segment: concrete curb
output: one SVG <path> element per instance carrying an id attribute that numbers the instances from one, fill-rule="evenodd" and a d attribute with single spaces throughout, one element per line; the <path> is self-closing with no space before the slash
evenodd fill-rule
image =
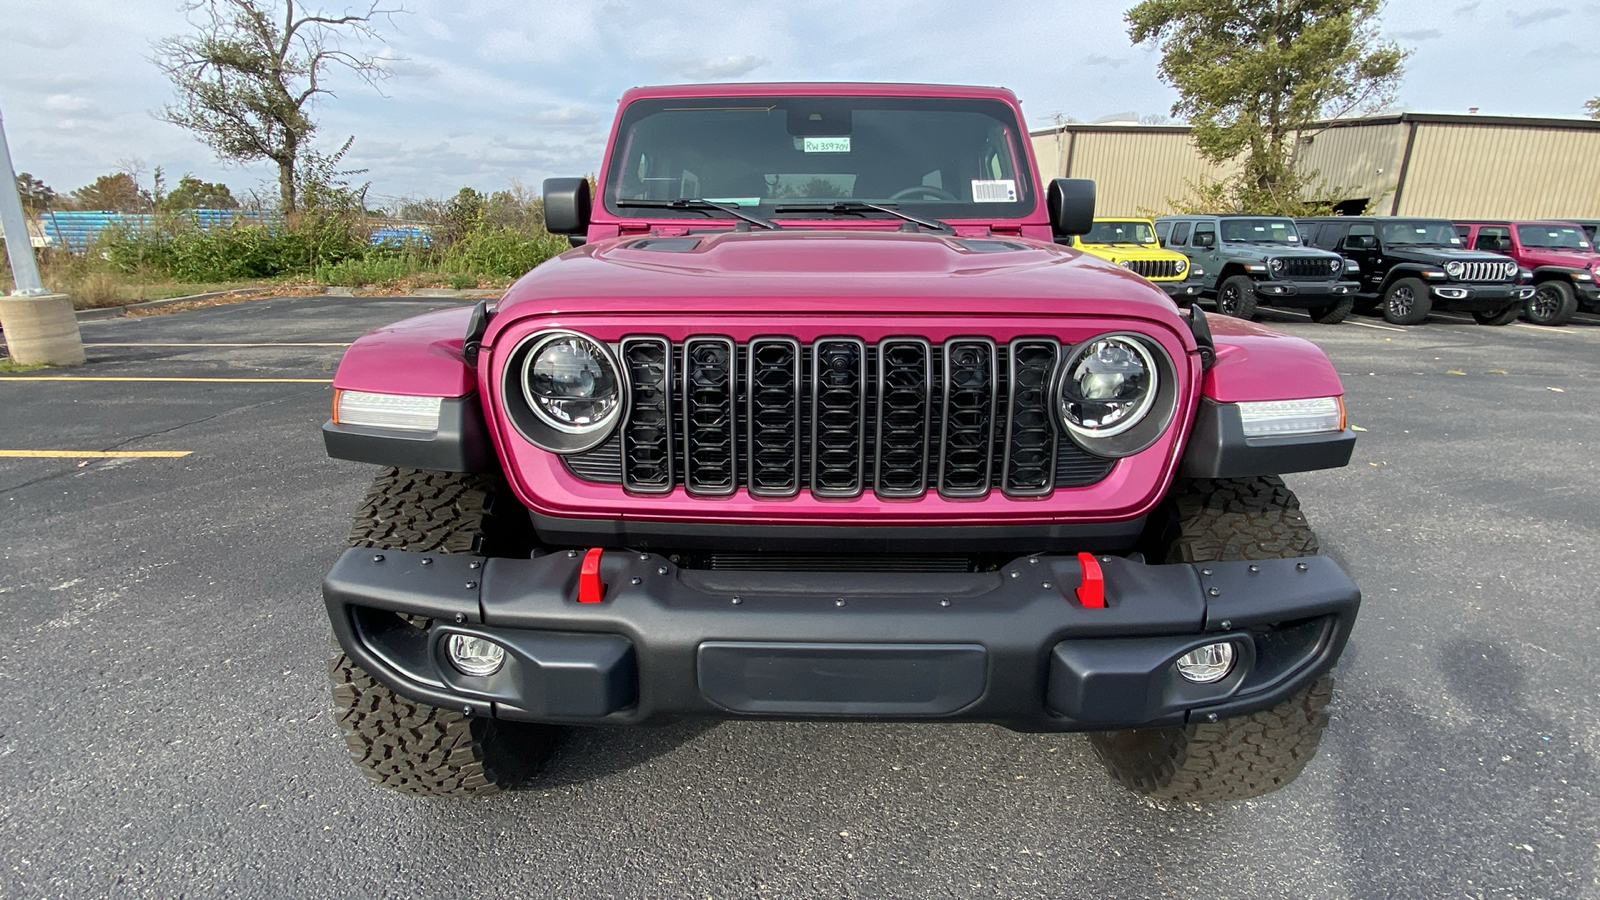
<path id="1" fill-rule="evenodd" d="M 75 311 L 77 321 L 94 321 L 123 317 L 129 309 L 151 309 L 242 294 L 254 293 L 255 289 L 234 289 L 193 295 Z M 347 288 L 307 285 L 304 296 L 322 295 L 360 299 L 492 299 L 500 296 L 502 292 L 497 290 L 472 289 L 464 290 L 423 288 L 409 294 L 370 298 L 358 297 Z"/>

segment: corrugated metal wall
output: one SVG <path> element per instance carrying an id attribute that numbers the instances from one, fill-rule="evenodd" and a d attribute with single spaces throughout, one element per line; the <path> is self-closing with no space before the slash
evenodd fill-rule
<path id="1" fill-rule="evenodd" d="M 1133 216 L 1147 211 L 1162 214 L 1169 210 L 1171 200 L 1180 200 L 1190 195 L 1189 183 L 1224 177 L 1228 172 L 1201 159 L 1186 130 L 1155 127 L 1072 125 L 1032 135 L 1035 153 L 1046 180 L 1058 177 L 1090 178 L 1097 182 L 1097 214 L 1108 216 Z"/>
<path id="2" fill-rule="evenodd" d="M 1600 218 L 1600 129 L 1534 128 L 1418 122 L 1406 183 L 1401 192 L 1398 214 L 1460 218 Z"/>
<path id="3" fill-rule="evenodd" d="M 1369 213 L 1388 214 L 1393 191 L 1398 181 L 1405 145 L 1407 126 L 1397 121 L 1392 123 L 1335 127 L 1302 137 L 1297 165 L 1303 172 L 1315 171 L 1321 183 L 1350 199 L 1367 198 L 1371 204 Z"/>

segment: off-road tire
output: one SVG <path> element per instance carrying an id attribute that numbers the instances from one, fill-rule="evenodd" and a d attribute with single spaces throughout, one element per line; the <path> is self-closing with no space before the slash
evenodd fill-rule
<path id="1" fill-rule="evenodd" d="M 1355 303 L 1354 298 L 1347 296 L 1330 305 L 1316 306 L 1308 308 L 1308 312 L 1313 321 L 1320 324 L 1337 324 L 1343 321 L 1351 312 Z"/>
<path id="2" fill-rule="evenodd" d="M 1525 313 L 1532 324 L 1550 326 L 1559 326 L 1567 324 L 1576 312 L 1578 306 L 1576 294 L 1571 285 L 1564 280 L 1553 279 L 1539 283 L 1536 287 L 1534 296 L 1525 302 Z"/>
<path id="3" fill-rule="evenodd" d="M 1431 295 L 1427 286 L 1420 278 L 1400 278 L 1390 284 L 1383 294 L 1382 309 L 1385 320 L 1394 325 L 1413 325 L 1420 324 L 1426 320 L 1432 306 Z"/>
<path id="4" fill-rule="evenodd" d="M 1254 281 L 1247 275 L 1233 275 L 1223 280 L 1217 287 L 1217 309 L 1219 313 L 1244 319 L 1251 319 L 1255 314 L 1257 306 L 1257 299 L 1254 287 Z"/>
<path id="5" fill-rule="evenodd" d="M 1241 717 L 1178 727 L 1093 733 L 1090 737 L 1093 747 L 1115 780 L 1134 791 L 1155 798 L 1194 802 L 1241 800 L 1275 791 L 1295 779 L 1315 755 L 1328 719 L 1326 708 L 1332 695 L 1332 675 L 1324 675 L 1278 706 Z"/>
<path id="6" fill-rule="evenodd" d="M 552 726 L 494 720 L 414 702 L 383 685 L 337 648 L 328 666 L 335 717 L 353 761 L 370 781 L 401 793 L 431 795 L 481 795 L 517 785 L 547 758 L 558 729 Z M 354 518 L 349 540 L 352 547 L 496 555 L 496 551 L 514 551 L 530 538 L 514 510 L 496 515 L 496 498 L 510 498 L 507 487 L 494 476 L 387 467 L 379 473 Z M 402 616 L 410 626 L 425 631 L 433 625 L 426 617 Z"/>
<path id="7" fill-rule="evenodd" d="M 1090 733 L 1090 743 L 1114 780 L 1136 792 L 1157 798 L 1196 802 L 1246 799 L 1275 790 L 1295 779 L 1313 757 L 1328 719 L 1325 711 L 1334 681 L 1326 674 L 1283 703 L 1249 715 L 1179 726 Z M 1177 482 L 1165 508 L 1151 554 L 1166 563 L 1297 557 L 1316 554 L 1320 547 L 1293 494 L 1276 475 L 1229 479 L 1195 479 Z"/>
<path id="8" fill-rule="evenodd" d="M 1524 311 L 1523 305 L 1515 304 L 1500 312 L 1473 311 L 1473 317 L 1476 322 L 1481 325 L 1498 327 L 1508 325 L 1516 320 Z"/>

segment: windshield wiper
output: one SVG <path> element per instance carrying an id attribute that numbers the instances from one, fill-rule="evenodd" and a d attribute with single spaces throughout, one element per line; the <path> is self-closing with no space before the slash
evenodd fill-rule
<path id="1" fill-rule="evenodd" d="M 882 212 L 912 223 L 939 231 L 954 233 L 955 229 L 947 223 L 936 219 L 922 217 L 901 211 L 892 206 L 857 200 L 849 200 L 828 203 L 788 204 L 775 206 L 774 213 L 795 212 L 829 212 L 837 215 L 858 214 L 865 210 Z"/>
<path id="2" fill-rule="evenodd" d="M 720 211 L 745 221 L 768 229 L 779 230 L 782 226 L 769 219 L 742 211 L 738 205 L 696 198 L 679 198 L 670 200 L 648 199 L 616 200 L 616 206 L 621 207 L 650 208 L 665 208 L 704 211 Z"/>

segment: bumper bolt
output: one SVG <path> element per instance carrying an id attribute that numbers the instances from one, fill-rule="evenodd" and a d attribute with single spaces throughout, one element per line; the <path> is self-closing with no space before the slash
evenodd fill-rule
<path id="1" fill-rule="evenodd" d="M 478 584 L 474 581 L 467 581 L 465 584 L 466 589 L 471 590 L 477 588 Z"/>
<path id="2" fill-rule="evenodd" d="M 1034 565 L 1038 564 L 1039 560 L 1037 557 L 1030 557 L 1028 561 L 1030 565 Z"/>
<path id="3" fill-rule="evenodd" d="M 425 566 L 430 565 L 434 562 L 431 558 L 425 557 L 420 562 L 420 564 Z"/>
<path id="4" fill-rule="evenodd" d="M 741 605 L 743 601 L 741 597 L 737 596 L 733 596 L 730 601 L 734 605 Z"/>
<path id="5" fill-rule="evenodd" d="M 1232 624 L 1231 620 L 1222 620 L 1220 623 L 1220 627 L 1223 629 L 1232 629 Z"/>
<path id="6" fill-rule="evenodd" d="M 1207 576 L 1211 576 L 1213 573 L 1212 569 L 1208 568 L 1203 568 L 1201 571 L 1202 575 Z"/>
<path id="7" fill-rule="evenodd" d="M 1210 713 L 1206 715 L 1207 722 L 1216 722 L 1218 719 L 1218 715 L 1215 713 Z"/>
<path id="8" fill-rule="evenodd" d="M 638 577 L 634 577 L 630 579 L 632 585 L 638 585 L 642 583 L 642 579 Z"/>
<path id="9" fill-rule="evenodd" d="M 649 557 L 647 553 L 640 553 L 639 558 L 641 561 L 648 560 Z"/>
<path id="10" fill-rule="evenodd" d="M 1259 566 L 1253 564 L 1248 567 L 1248 571 L 1252 573 L 1257 573 L 1260 571 Z"/>
<path id="11" fill-rule="evenodd" d="M 482 561 L 473 561 L 469 563 L 469 569 L 478 569 L 482 567 Z"/>
<path id="12" fill-rule="evenodd" d="M 946 598 L 939 601 L 940 606 L 948 608 L 952 603 Z"/>
<path id="13" fill-rule="evenodd" d="M 473 712 L 472 707 L 469 705 L 463 707 L 462 710 L 464 716 L 469 717 L 471 716 Z"/>
<path id="14" fill-rule="evenodd" d="M 1042 583 L 1042 589 L 1048 589 L 1052 587 L 1051 582 L 1046 581 Z"/>
<path id="15" fill-rule="evenodd" d="M 567 556 L 570 558 L 576 558 L 578 555 L 578 551 L 574 550 L 567 551 Z"/>
<path id="16" fill-rule="evenodd" d="M 1009 577 L 1014 578 L 1018 578 L 1020 574 L 1017 570 L 1013 570 L 1009 572 Z"/>
<path id="17" fill-rule="evenodd" d="M 464 623 L 466 620 L 466 615 L 459 612 L 455 614 L 455 621 L 458 623 Z"/>
<path id="18" fill-rule="evenodd" d="M 665 575 L 669 572 L 666 566 L 662 566 L 657 569 L 658 575 Z"/>
<path id="19" fill-rule="evenodd" d="M 1215 597 L 1220 595 L 1220 588 L 1213 587 L 1209 589 L 1207 593 L 1211 596 Z"/>
<path id="20" fill-rule="evenodd" d="M 383 562 L 385 557 L 381 554 L 376 554 L 372 557 L 374 562 Z"/>
<path id="21" fill-rule="evenodd" d="M 844 598 L 840 598 L 835 601 L 836 607 L 843 607 L 847 604 Z"/>
<path id="22" fill-rule="evenodd" d="M 1296 569 L 1299 571 L 1308 571 L 1308 565 L 1302 562 L 1296 564 Z"/>

